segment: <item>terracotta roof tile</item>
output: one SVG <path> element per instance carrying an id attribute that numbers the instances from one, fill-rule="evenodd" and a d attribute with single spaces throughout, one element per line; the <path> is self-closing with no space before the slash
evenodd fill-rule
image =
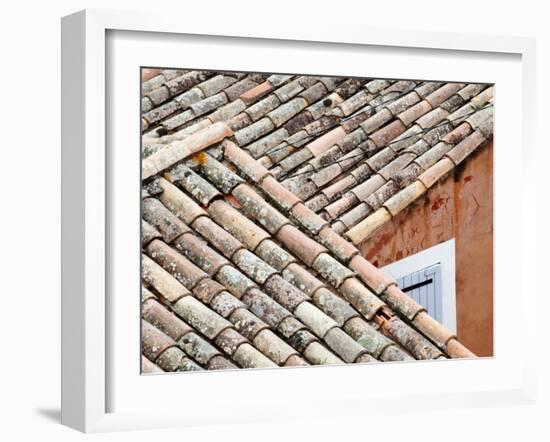
<path id="1" fill-rule="evenodd" d="M 489 87 L 481 92 L 481 93 L 472 98 L 471 101 L 472 105 L 477 109 L 480 109 L 488 103 L 493 97 L 493 87 Z"/>
<path id="2" fill-rule="evenodd" d="M 372 177 L 352 189 L 351 192 L 356 196 L 359 201 L 363 200 L 383 185 L 385 181 L 383 177 L 379 175 L 373 175 Z M 387 151 L 388 157 L 393 158 L 394 154 Z M 378 166 L 382 164 L 372 164 L 375 166 Z"/>
<path id="3" fill-rule="evenodd" d="M 325 85 L 320 81 L 319 81 L 305 90 L 298 95 L 305 99 L 308 103 L 312 103 L 318 100 L 325 95 L 328 91 Z"/>
<path id="4" fill-rule="evenodd" d="M 351 240 L 353 244 L 359 244 L 384 224 L 391 219 L 392 215 L 384 206 L 346 232 L 345 236 Z"/>
<path id="5" fill-rule="evenodd" d="M 142 369 L 143 373 L 149 374 L 156 373 L 163 373 L 164 371 L 159 367 L 144 356 L 143 355 L 141 359 L 142 363 Z"/>
<path id="6" fill-rule="evenodd" d="M 445 142 L 440 142 L 431 148 L 427 150 L 417 158 L 413 161 L 423 170 L 427 170 L 443 157 L 452 147 L 452 145 Z"/>
<path id="7" fill-rule="evenodd" d="M 234 143 L 228 141 L 223 144 L 225 156 L 245 174 L 255 182 L 259 182 L 264 177 L 269 174 L 269 171 L 257 162 L 249 155 Z"/>
<path id="8" fill-rule="evenodd" d="M 254 81 L 248 77 L 247 77 L 239 81 L 224 89 L 224 92 L 227 96 L 230 101 L 236 100 L 243 94 L 257 86 L 258 84 Z"/>
<path id="9" fill-rule="evenodd" d="M 320 287 L 313 296 L 314 304 L 330 317 L 334 319 L 338 324 L 340 326 L 344 326 L 349 319 L 359 316 L 359 313 L 342 298 L 336 295 L 325 287 Z"/>
<path id="10" fill-rule="evenodd" d="M 146 179 L 166 169 L 181 160 L 188 157 L 217 142 L 221 141 L 226 137 L 231 136 L 233 132 L 226 124 L 219 122 L 201 130 L 181 141 L 175 141 L 167 145 L 167 147 L 148 157 L 142 161 L 142 179 Z"/>
<path id="11" fill-rule="evenodd" d="M 204 96 L 208 97 L 218 93 L 225 88 L 237 81 L 234 77 L 221 74 L 210 78 L 207 80 L 200 83 L 197 87 L 203 92 Z"/>
<path id="12" fill-rule="evenodd" d="M 252 187 L 246 184 L 241 184 L 233 192 L 233 194 L 241 204 L 244 212 L 260 224 L 270 233 L 274 236 L 284 226 L 289 223 L 288 219 L 264 200 Z"/>
<path id="13" fill-rule="evenodd" d="M 211 276 L 215 275 L 222 266 L 228 264 L 228 261 L 223 257 L 206 246 L 206 242 L 200 239 L 196 236 L 192 234 L 185 234 L 177 239 L 174 244 L 178 251 L 185 256 L 191 261 L 195 263 L 203 270 Z"/>
<path id="14" fill-rule="evenodd" d="M 316 336 L 322 339 L 330 329 L 338 326 L 337 323 L 312 304 L 308 302 L 303 302 L 296 308 L 295 313 L 296 317 L 299 319 L 311 329 Z"/>
<path id="15" fill-rule="evenodd" d="M 183 318 L 194 328 L 209 339 L 214 339 L 219 333 L 228 328 L 231 328 L 231 323 L 215 312 L 207 307 L 195 298 L 191 296 L 182 298 L 173 304 L 173 308 L 176 313 Z"/>
<path id="16" fill-rule="evenodd" d="M 440 82 L 425 82 L 418 86 L 415 90 L 416 92 L 420 97 L 425 98 L 444 84 Z"/>
<path id="17" fill-rule="evenodd" d="M 380 360 L 385 361 L 406 361 L 415 360 L 410 355 L 399 348 L 395 346 L 389 346 L 384 350 L 380 356 Z"/>
<path id="18" fill-rule="evenodd" d="M 333 109 L 344 100 L 336 93 L 332 93 L 326 97 L 321 99 L 307 107 L 306 110 L 311 114 L 314 119 L 318 119 Z"/>
<path id="19" fill-rule="evenodd" d="M 381 296 L 391 307 L 404 315 L 407 319 L 412 320 L 421 312 L 426 310 L 423 307 L 402 291 L 394 283 L 386 288 Z"/>
<path id="20" fill-rule="evenodd" d="M 314 235 L 318 234 L 323 227 L 327 226 L 328 222 L 312 211 L 300 202 L 293 206 L 290 212 L 291 215 L 296 219 L 299 224 L 312 234 Z"/>
<path id="21" fill-rule="evenodd" d="M 310 365 L 300 357 L 296 355 L 291 355 L 286 361 L 284 365 L 284 366 L 288 367 L 305 366 Z"/>
<path id="22" fill-rule="evenodd" d="M 413 91 L 408 94 L 392 102 L 387 105 L 387 109 L 395 116 L 403 112 L 420 101 L 421 97 L 414 91 Z"/>
<path id="23" fill-rule="evenodd" d="M 449 144 L 456 144 L 464 139 L 468 135 L 472 132 L 471 125 L 465 122 L 461 124 L 450 132 L 441 138 L 441 142 L 442 141 Z"/>
<path id="24" fill-rule="evenodd" d="M 362 281 L 376 294 L 380 294 L 386 287 L 395 282 L 392 278 L 385 273 L 380 271 L 373 265 L 360 255 L 355 255 L 350 262 L 350 268 L 354 270 Z"/>
<path id="25" fill-rule="evenodd" d="M 301 200 L 295 196 L 295 195 L 283 186 L 282 187 L 275 178 L 269 176 L 262 180 L 260 185 L 261 189 L 283 210 L 288 211 L 296 204 Z"/>
<path id="26" fill-rule="evenodd" d="M 282 273 L 284 278 L 295 286 L 303 292 L 311 296 L 320 288 L 325 286 L 324 283 L 314 276 L 307 270 L 303 267 L 295 263 L 291 263 Z"/>
<path id="27" fill-rule="evenodd" d="M 147 68 L 143 68 L 141 71 L 141 77 L 143 84 L 161 73 L 161 70 L 159 69 Z"/>
<path id="28" fill-rule="evenodd" d="M 274 274 L 266 282 L 263 287 L 266 293 L 273 297 L 273 299 L 290 311 L 294 311 L 298 305 L 310 299 L 309 297 L 278 274 Z"/>
<path id="29" fill-rule="evenodd" d="M 446 350 L 449 355 L 454 358 L 471 358 L 477 356 L 470 351 L 459 342 L 455 339 L 450 339 L 446 346 Z"/>
<path id="30" fill-rule="evenodd" d="M 363 130 L 366 134 L 370 134 L 381 127 L 386 123 L 391 120 L 393 116 L 391 112 L 386 108 L 384 108 L 377 112 L 372 116 L 367 119 L 360 125 Z"/>
<path id="31" fill-rule="evenodd" d="M 141 231 L 142 247 L 146 247 L 153 239 L 157 239 L 162 237 L 162 235 L 152 226 L 144 220 L 142 220 L 141 229 Z"/>
<path id="32" fill-rule="evenodd" d="M 441 324 L 428 315 L 426 311 L 422 311 L 416 315 L 413 321 L 414 326 L 433 341 L 440 347 L 444 347 L 451 338 L 456 338 L 456 335 Z"/>
<path id="33" fill-rule="evenodd" d="M 420 359 L 434 359 L 442 354 L 436 347 L 420 334 L 416 332 L 409 326 L 397 317 L 394 317 L 382 326 L 386 331 L 417 358 Z"/>
<path id="34" fill-rule="evenodd" d="M 305 99 L 300 97 L 297 97 L 283 104 L 267 114 L 267 117 L 271 119 L 275 127 L 279 127 L 291 118 L 296 115 L 306 107 L 308 103 Z"/>
<path id="35" fill-rule="evenodd" d="M 464 88 L 457 92 L 457 96 L 458 94 L 464 101 L 468 100 L 477 95 L 484 89 L 486 88 L 486 85 L 482 84 L 469 84 L 464 87 Z"/>
<path id="36" fill-rule="evenodd" d="M 204 369 L 194 361 L 186 356 L 184 352 L 180 348 L 176 347 L 171 347 L 164 352 L 160 355 L 156 362 L 166 371 L 198 371 Z"/>
<path id="37" fill-rule="evenodd" d="M 247 309 L 236 309 L 229 318 L 234 325 L 238 333 L 231 329 L 228 329 L 222 332 L 216 339 L 216 343 L 222 348 L 227 348 L 227 350 L 231 350 L 232 355 L 236 349 L 242 342 L 246 342 L 239 333 L 241 333 L 248 339 L 253 340 L 254 338 L 260 331 L 269 327 L 266 323 L 253 313 Z"/>
<path id="38" fill-rule="evenodd" d="M 259 158 L 271 149 L 276 146 L 287 138 L 289 134 L 285 127 L 281 127 L 266 135 L 247 146 L 247 149 L 254 158 Z"/>
<path id="39" fill-rule="evenodd" d="M 245 343 L 239 346 L 237 350 L 233 355 L 233 358 L 241 368 L 271 368 L 276 367 L 276 364 L 274 363 L 260 352 L 250 345 Z"/>
<path id="40" fill-rule="evenodd" d="M 265 239 L 270 238 L 269 234 L 224 201 L 218 200 L 209 205 L 208 212 L 217 223 L 234 236 L 242 243 L 246 245 L 249 249 L 253 250 Z"/>
<path id="41" fill-rule="evenodd" d="M 453 124 L 447 121 L 443 121 L 435 126 L 430 130 L 429 130 L 424 134 L 423 138 L 428 144 L 432 145 L 436 144 L 439 140 L 453 129 Z"/>
<path id="42" fill-rule="evenodd" d="M 260 284 L 264 284 L 269 277 L 276 273 L 275 269 L 256 256 L 256 255 L 245 249 L 241 249 L 233 255 L 232 259 L 236 266 L 244 272 L 250 278 Z"/>
<path id="43" fill-rule="evenodd" d="M 319 242 L 332 252 L 338 259 L 344 262 L 348 262 L 351 258 L 359 253 L 359 250 L 329 227 L 327 226 L 320 231 L 318 235 Z"/>
<path id="44" fill-rule="evenodd" d="M 229 292 L 239 299 L 250 289 L 256 287 L 255 283 L 243 273 L 232 266 L 228 265 L 223 267 L 216 273 L 216 280 L 226 287 Z"/>
<path id="45" fill-rule="evenodd" d="M 274 90 L 273 92 L 281 102 L 285 102 L 299 93 L 304 90 L 304 89 L 299 78 L 292 80 L 284 85 Z"/>
<path id="46" fill-rule="evenodd" d="M 336 327 L 331 329 L 325 334 L 324 339 L 328 346 L 336 352 L 345 362 L 350 363 L 356 362 L 358 358 L 366 353 L 365 348 L 339 328 Z"/>
<path id="47" fill-rule="evenodd" d="M 226 354 L 232 356 L 241 345 L 248 343 L 248 340 L 242 335 L 234 329 L 230 328 L 226 328 L 226 329 L 219 333 L 216 337 L 214 341 L 215 345 L 219 348 Z M 241 309 L 235 311 L 234 316 L 243 311 L 247 313 L 247 310 Z M 239 322 L 235 320 L 235 327 L 239 329 Z M 268 326 L 264 324 L 265 328 Z"/>
<path id="48" fill-rule="evenodd" d="M 272 121 L 268 117 L 264 117 L 259 120 L 235 132 L 234 136 L 235 140 L 240 146 L 244 146 L 256 140 L 262 136 L 267 134 L 275 127 Z"/>
<path id="49" fill-rule="evenodd" d="M 395 120 L 390 123 L 384 127 L 371 134 L 370 138 L 375 142 L 378 147 L 382 147 L 389 143 L 392 140 L 404 132 L 406 128 L 400 120 Z"/>
<path id="50" fill-rule="evenodd" d="M 489 106 L 472 115 L 465 120 L 474 130 L 478 130 L 486 137 L 492 136 L 493 130 L 492 118 L 493 116 L 493 107 Z"/>
<path id="51" fill-rule="evenodd" d="M 258 121 L 268 113 L 280 105 L 280 101 L 277 96 L 272 94 L 264 98 L 253 105 L 246 108 L 244 112 L 248 115 L 253 122 Z M 241 98 L 246 104 L 246 100 L 242 97 Z"/>
<path id="52" fill-rule="evenodd" d="M 248 105 L 253 103 L 273 90 L 274 86 L 268 81 L 266 81 L 256 86 L 241 94 L 240 98 Z"/>
<path id="53" fill-rule="evenodd" d="M 416 122 L 422 129 L 428 129 L 433 127 L 442 121 L 449 116 L 449 112 L 440 107 L 438 107 L 433 110 L 420 117 Z"/>
<path id="54" fill-rule="evenodd" d="M 333 200 L 347 190 L 348 190 L 356 184 L 357 184 L 357 179 L 351 174 L 344 177 L 340 180 L 323 189 L 321 194 L 317 195 L 317 197 L 326 197 L 325 203 L 319 207 L 325 207 L 329 202 Z M 307 204 L 309 208 L 311 199 L 309 200 Z M 311 209 L 315 211 L 315 209 Z"/>
<path id="55" fill-rule="evenodd" d="M 175 103 L 182 109 L 187 109 L 190 105 L 199 101 L 205 98 L 205 95 L 199 87 L 194 87 L 186 91 L 174 98 L 174 100 L 170 103 Z"/>
<path id="56" fill-rule="evenodd" d="M 413 201 L 415 200 L 426 191 L 426 187 L 423 183 L 419 181 L 415 181 L 404 189 L 395 194 L 384 203 L 384 207 L 394 216 L 406 207 Z"/>
<path id="57" fill-rule="evenodd" d="M 212 73 L 207 72 L 203 71 L 190 71 L 171 78 L 164 84 L 169 90 L 172 96 L 190 88 L 203 82 L 207 83 L 206 82 L 207 78 L 211 77 Z M 219 76 L 213 78 L 222 77 L 221 76 Z M 166 76 L 166 73 L 163 74 Z"/>
<path id="58" fill-rule="evenodd" d="M 376 191 L 369 196 L 365 199 L 365 203 L 369 206 L 372 211 L 379 209 L 385 201 L 393 195 L 399 190 L 399 186 L 392 180 L 390 180 Z"/>
<path id="59" fill-rule="evenodd" d="M 243 248 L 243 244 L 225 230 L 212 221 L 209 217 L 204 216 L 198 218 L 193 222 L 192 227 L 212 244 L 226 257 L 230 259 L 236 251 Z"/>
<path id="60" fill-rule="evenodd" d="M 142 204 L 142 210 L 143 218 L 160 232 L 164 240 L 169 243 L 181 235 L 191 230 L 178 218 L 171 212 L 156 198 L 144 198 Z"/>
<path id="61" fill-rule="evenodd" d="M 312 264 L 312 267 L 322 275 L 324 279 L 328 281 L 333 286 L 337 288 L 348 278 L 352 277 L 355 274 L 351 270 L 339 262 L 337 260 L 327 253 L 320 253 Z"/>
<path id="62" fill-rule="evenodd" d="M 193 290 L 193 294 L 201 301 L 206 304 L 210 304 L 214 298 L 223 291 L 225 290 L 225 287 L 217 282 L 211 279 L 203 279 L 195 286 Z"/>
<path id="63" fill-rule="evenodd" d="M 218 350 L 207 341 L 193 332 L 190 332 L 183 336 L 178 342 L 178 346 L 187 354 L 201 365 L 205 367 L 214 356 L 221 356 L 220 350 Z"/>
<path id="64" fill-rule="evenodd" d="M 212 111 L 228 103 L 227 96 L 222 92 L 206 98 L 190 105 L 190 109 L 195 117 L 203 115 Z"/>
<path id="65" fill-rule="evenodd" d="M 221 315 L 222 317 L 227 318 L 237 309 L 241 308 L 245 308 L 245 305 L 238 299 L 231 294 L 225 291 L 223 291 L 211 299 L 209 303 L 212 309 Z"/>
<path id="66" fill-rule="evenodd" d="M 326 213 L 328 218 L 332 220 L 337 218 L 340 215 L 345 212 L 360 201 L 359 197 L 356 194 L 356 188 L 354 188 L 349 192 L 345 193 L 341 198 L 333 202 L 324 208 L 324 213 Z M 377 175 L 379 179 L 383 182 L 383 178 Z"/>
<path id="67" fill-rule="evenodd" d="M 141 293 L 142 297 L 141 298 L 143 303 L 150 299 L 158 299 L 156 298 L 158 297 L 145 287 L 145 284 L 142 284 Z"/>
<path id="68" fill-rule="evenodd" d="M 464 87 L 464 84 L 460 83 L 448 83 L 437 90 L 425 98 L 430 104 L 434 108 L 438 106 L 454 94 Z"/>
<path id="69" fill-rule="evenodd" d="M 179 319 L 176 315 L 170 312 L 155 300 L 150 299 L 142 304 L 142 318 L 160 330 L 172 339 L 172 340 L 177 341 L 186 334 L 192 331 L 192 328 Z"/>
<path id="70" fill-rule="evenodd" d="M 207 366 L 208 370 L 223 370 L 234 369 L 239 368 L 231 362 L 227 360 L 227 359 L 220 356 L 214 356 L 214 357 L 210 359 Z"/>
<path id="71" fill-rule="evenodd" d="M 208 275 L 175 250 L 163 242 L 158 240 L 154 240 L 147 247 L 147 253 L 153 260 L 159 264 L 176 279 L 187 288 L 191 290 L 200 280 L 205 278 Z"/>
<path id="72" fill-rule="evenodd" d="M 423 100 L 413 106 L 405 110 L 398 115 L 397 116 L 402 122 L 405 126 L 409 126 L 413 122 L 422 116 L 426 114 L 432 110 L 431 105 L 427 101 Z"/>
<path id="73" fill-rule="evenodd" d="M 175 346 L 175 342 L 166 335 L 152 325 L 145 321 L 142 321 L 142 340 L 141 338 L 142 346 L 142 353 L 150 360 L 155 362 L 160 354 L 170 347 Z"/>
<path id="74" fill-rule="evenodd" d="M 321 252 L 327 251 L 324 247 L 317 243 L 295 227 L 289 224 L 286 224 L 277 232 L 276 237 L 281 242 L 300 259 L 310 267 Z"/>
<path id="75" fill-rule="evenodd" d="M 281 322 L 293 314 L 261 290 L 254 288 L 250 288 L 243 296 L 243 301 L 247 305 L 249 310 L 264 321 L 275 330 Z"/>
<path id="76" fill-rule="evenodd" d="M 307 147 L 313 155 L 313 156 L 317 156 L 324 152 L 334 145 L 339 145 L 343 141 L 346 134 L 345 130 L 340 127 L 328 132 L 307 145 Z"/>
<path id="77" fill-rule="evenodd" d="M 287 267 L 290 264 L 296 261 L 296 259 L 277 244 L 270 240 L 263 240 L 254 251 L 259 257 L 279 271 L 281 271 Z"/>
<path id="78" fill-rule="evenodd" d="M 154 261 L 146 255 L 142 255 L 142 277 L 144 281 L 152 287 L 165 298 L 171 302 L 175 302 L 182 297 L 188 295 L 189 291 L 185 287 Z"/>
<path id="79" fill-rule="evenodd" d="M 466 137 L 466 138 L 447 153 L 447 157 L 451 159 L 454 163 L 456 165 L 460 164 L 468 155 L 472 153 L 475 149 L 486 141 L 485 136 L 479 131 L 474 131 L 474 132 Z"/>
<path id="80" fill-rule="evenodd" d="M 299 113 L 287 121 L 283 126 L 287 134 L 286 139 L 290 136 L 298 132 L 310 123 L 314 121 L 314 119 L 310 112 L 304 111 Z M 281 140 L 285 142 L 285 140 Z"/>
<path id="81" fill-rule="evenodd" d="M 384 304 L 375 294 L 368 289 L 356 278 L 348 278 L 343 283 L 340 290 L 348 302 L 352 305 L 368 319 L 372 319 L 373 317 Z"/>
<path id="82" fill-rule="evenodd" d="M 368 91 L 373 94 L 376 94 L 390 85 L 390 81 L 381 79 L 375 79 L 368 82 L 367 82 L 365 86 Z"/>
<path id="83" fill-rule="evenodd" d="M 304 351 L 304 355 L 308 360 L 314 364 L 323 365 L 339 365 L 344 363 L 343 361 L 329 351 L 323 346 L 317 342 L 313 342 L 312 344 L 307 347 Z"/>
<path id="84" fill-rule="evenodd" d="M 379 358 L 385 349 L 390 346 L 395 346 L 395 343 L 385 336 L 378 332 L 362 318 L 358 317 L 353 317 L 346 322 L 345 331 L 359 343 L 371 354 L 376 358 Z"/>
<path id="85" fill-rule="evenodd" d="M 295 350 L 283 340 L 279 338 L 269 329 L 265 329 L 256 335 L 253 342 L 256 348 L 260 349 L 261 352 L 267 356 L 277 364 L 280 365 L 284 365 L 287 360 L 292 356 L 299 357 L 297 351 Z"/>

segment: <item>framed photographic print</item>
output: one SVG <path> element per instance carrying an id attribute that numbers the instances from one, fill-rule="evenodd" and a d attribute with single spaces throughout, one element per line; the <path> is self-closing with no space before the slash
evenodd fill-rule
<path id="1" fill-rule="evenodd" d="M 414 407 L 438 408 L 530 402 L 533 378 L 529 358 L 531 322 L 520 337 L 515 327 L 534 294 L 523 268 L 508 258 L 524 259 L 535 243 L 528 209 L 510 217 L 507 201 L 527 202 L 524 190 L 508 179 L 529 156 L 529 109 L 521 105 L 534 96 L 530 82 L 534 52 L 531 40 L 413 32 L 393 33 L 336 26 L 327 34 L 309 26 L 302 29 L 234 27 L 213 22 L 182 26 L 171 18 L 88 10 L 63 19 L 63 423 L 84 431 L 206 424 L 304 416 L 364 414 L 372 410 L 392 412 Z"/>

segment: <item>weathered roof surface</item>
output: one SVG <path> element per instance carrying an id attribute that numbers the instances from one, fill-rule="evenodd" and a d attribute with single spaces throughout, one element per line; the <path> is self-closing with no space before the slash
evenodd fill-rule
<path id="1" fill-rule="evenodd" d="M 492 87 L 487 85 L 347 78 L 150 69 L 143 73 L 142 98 L 143 160 L 142 164 L 143 372 L 332 364 L 473 356 L 450 331 L 430 317 L 423 308 L 398 288 L 394 281 L 363 258 L 355 246 L 412 202 L 492 136 Z"/>

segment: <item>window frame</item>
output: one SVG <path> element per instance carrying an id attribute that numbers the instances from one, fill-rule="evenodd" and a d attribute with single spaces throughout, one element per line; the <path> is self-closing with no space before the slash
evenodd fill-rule
<path id="1" fill-rule="evenodd" d="M 456 317 L 456 280 L 455 249 L 455 238 L 452 239 L 423 250 L 381 268 L 395 279 L 398 279 L 437 264 L 441 264 L 441 289 L 442 311 L 442 323 L 452 331 L 456 333 L 457 324 Z"/>

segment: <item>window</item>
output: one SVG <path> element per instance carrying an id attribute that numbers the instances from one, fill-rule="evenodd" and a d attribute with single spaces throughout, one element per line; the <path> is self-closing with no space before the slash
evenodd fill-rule
<path id="1" fill-rule="evenodd" d="M 430 315 L 456 333 L 456 305 L 455 282 L 455 243 L 452 239 L 393 263 L 382 269 L 395 278 L 400 288 L 426 309 Z"/>

